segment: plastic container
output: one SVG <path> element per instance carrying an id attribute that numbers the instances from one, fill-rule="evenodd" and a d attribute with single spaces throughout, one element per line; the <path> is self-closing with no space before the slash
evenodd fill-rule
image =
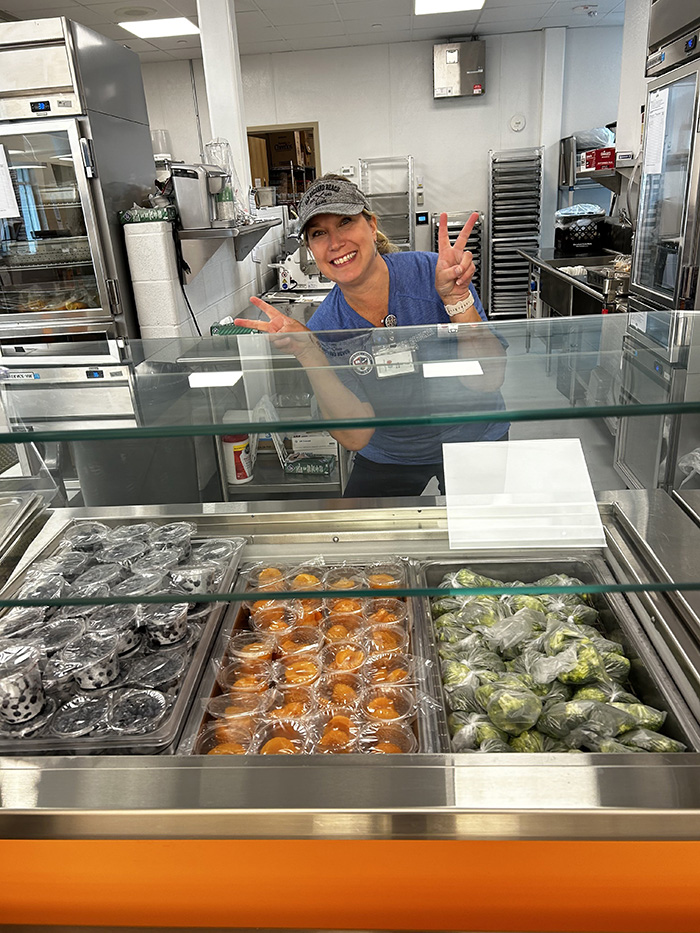
<path id="1" fill-rule="evenodd" d="M 347 596 L 341 597 L 326 597 L 323 601 L 324 611 L 330 616 L 337 614 L 344 615 L 357 613 L 362 614 L 364 609 L 365 601 L 357 597 Z"/>
<path id="2" fill-rule="evenodd" d="M 219 569 L 216 565 L 211 564 L 185 565 L 180 565 L 170 570 L 168 575 L 173 587 L 182 592 L 195 594 L 212 592 L 214 588 L 213 583 Z"/>
<path id="3" fill-rule="evenodd" d="M 51 719 L 50 730 L 53 734 L 62 738 L 73 738 L 89 734 L 106 726 L 109 707 L 109 700 L 108 696 L 91 697 L 83 695 L 77 695 L 58 708 Z"/>
<path id="4" fill-rule="evenodd" d="M 359 707 L 364 687 L 362 677 L 357 674 L 349 673 L 340 673 L 330 674 L 323 674 L 316 686 L 316 693 L 318 705 L 321 710 L 355 710 Z"/>
<path id="5" fill-rule="evenodd" d="M 145 595 L 153 594 L 159 592 L 165 592 L 167 588 L 166 580 L 162 573 L 158 571 L 144 571 L 135 574 L 111 587 L 111 592 L 114 596 L 125 597 Z"/>
<path id="6" fill-rule="evenodd" d="M 388 722 L 395 723 L 407 721 L 411 718 L 415 710 L 415 700 L 411 690 L 403 686 L 388 686 L 372 687 L 367 689 L 362 698 L 361 707 L 366 717 L 369 722 Z"/>
<path id="7" fill-rule="evenodd" d="M 394 654 L 376 654 L 370 656 L 363 669 L 363 675 L 368 686 L 393 685 L 404 685 L 413 679 L 413 662 L 406 654 Z"/>
<path id="8" fill-rule="evenodd" d="M 251 726 L 241 722 L 229 721 L 223 721 L 207 725 L 196 738 L 192 753 L 196 755 L 229 755 L 248 754 L 254 752 L 258 744 L 255 732 Z"/>
<path id="9" fill-rule="evenodd" d="M 0 651 L 0 719 L 12 724 L 21 723 L 31 719 L 39 714 L 44 706 L 45 697 L 39 665 L 40 654 L 35 648 L 20 644 L 3 647 Z"/>
<path id="10" fill-rule="evenodd" d="M 130 570 L 134 562 L 143 556 L 149 549 L 149 545 L 143 540 L 121 540 L 116 543 L 110 542 L 109 545 L 96 552 L 95 557 L 98 562 L 104 564 L 114 563 L 125 570 Z"/>
<path id="11" fill-rule="evenodd" d="M 311 687 L 292 685 L 294 686 L 280 686 L 271 692 L 270 704 L 265 712 L 266 719 L 277 721 L 282 720 L 289 720 L 296 721 L 304 719 L 317 710 L 317 699 L 314 691 Z"/>
<path id="12" fill-rule="evenodd" d="M 317 626 L 322 624 L 325 618 L 322 599 L 303 598 L 291 601 L 290 605 L 298 625 L 303 626 Z"/>
<path id="13" fill-rule="evenodd" d="M 196 531 L 196 526 L 188 522 L 176 522 L 166 524 L 161 526 L 157 526 L 150 539 L 152 547 L 157 550 L 176 548 L 181 549 L 183 554 L 183 558 L 189 556 L 191 549 L 191 539 Z"/>
<path id="14" fill-rule="evenodd" d="M 54 556 L 43 561 L 33 569 L 30 567 L 27 572 L 28 577 L 36 572 L 41 573 L 57 574 L 61 575 L 70 582 L 86 570 L 93 558 L 89 552 L 68 550 L 62 553 L 60 551 Z"/>
<path id="15" fill-rule="evenodd" d="M 364 606 L 363 615 L 369 627 L 377 625 L 385 626 L 395 624 L 405 624 L 407 619 L 407 608 L 406 603 L 398 599 L 392 598 L 378 598 L 367 600 Z"/>
<path id="16" fill-rule="evenodd" d="M 222 440 L 223 456 L 227 482 L 232 485 L 249 483 L 253 478 L 253 467 L 254 463 L 248 434 L 239 434 L 237 435 L 223 435 Z"/>
<path id="17" fill-rule="evenodd" d="M 239 722 L 254 729 L 259 724 L 269 708 L 275 691 L 268 690 L 263 693 L 246 693 L 222 694 L 212 698 L 207 703 L 205 709 L 207 715 L 213 720 L 224 720 L 234 722 Z"/>
<path id="18" fill-rule="evenodd" d="M 119 541 L 133 541 L 137 539 L 141 539 L 148 542 L 158 526 L 150 522 L 142 523 L 126 524 L 110 529 L 108 539 L 108 546 Z"/>
<path id="19" fill-rule="evenodd" d="M 285 721 L 274 723 L 270 722 L 259 729 L 256 735 L 258 742 L 259 754 L 268 755 L 284 754 L 284 755 L 305 753 L 309 749 L 310 739 L 308 731 L 302 724 Z"/>
<path id="20" fill-rule="evenodd" d="M 276 640 L 269 635 L 258 632 L 243 631 L 234 633 L 228 641 L 227 652 L 231 659 L 245 663 L 254 663 L 258 661 L 272 661 L 276 646 Z"/>
<path id="21" fill-rule="evenodd" d="M 188 628 L 187 621 L 188 603 L 175 603 L 173 604 L 144 604 L 140 606 L 139 615 L 151 640 L 157 645 L 162 646 L 179 643 L 186 636 Z"/>
<path id="22" fill-rule="evenodd" d="M 286 583 L 290 568 L 283 564 L 274 564 L 258 564 L 246 567 L 241 572 L 241 577 L 248 588 L 263 591 L 278 591 L 286 589 Z"/>
<path id="23" fill-rule="evenodd" d="M 206 540 L 199 544 L 193 549 L 192 558 L 193 561 L 204 563 L 210 561 L 231 561 L 237 553 L 242 550 L 246 542 L 244 538 L 221 539 L 214 538 Z"/>
<path id="24" fill-rule="evenodd" d="M 359 738 L 358 746 L 360 751 L 365 753 L 386 754 L 411 754 L 418 751 L 418 742 L 415 735 L 410 727 L 400 723 L 395 724 L 369 725 L 363 729 Z"/>
<path id="25" fill-rule="evenodd" d="M 367 639 L 371 656 L 377 655 L 397 653 L 402 653 L 406 651 L 408 647 L 408 635 L 400 626 L 392 625 L 388 625 L 382 626 L 378 625 L 369 628 Z"/>
<path id="26" fill-rule="evenodd" d="M 71 641 L 83 634 L 86 628 L 85 617 L 77 616 L 72 619 L 68 617 L 50 620 L 43 625 L 40 632 L 40 638 L 47 655 L 52 655 L 61 650 Z"/>
<path id="27" fill-rule="evenodd" d="M 348 640 L 334 643 L 323 650 L 322 657 L 324 672 L 328 673 L 339 672 L 348 673 L 358 671 L 366 661 L 368 654 L 366 646 L 357 640 Z"/>
<path id="28" fill-rule="evenodd" d="M 268 661 L 248 662 L 234 661 L 218 671 L 216 679 L 222 689 L 234 693 L 261 694 L 268 690 L 273 682 L 273 665 Z"/>
<path id="29" fill-rule="evenodd" d="M 73 583 L 76 588 L 81 588 L 95 584 L 105 584 L 111 587 L 122 581 L 124 574 L 123 568 L 119 565 L 115 563 L 104 563 L 97 564 L 78 576 Z"/>
<path id="30" fill-rule="evenodd" d="M 39 607 L 13 607 L 0 618 L 0 638 L 16 638 L 33 633 L 43 624 L 45 617 L 45 610 Z"/>
<path id="31" fill-rule="evenodd" d="M 62 543 L 69 544 L 73 549 L 90 552 L 102 548 L 110 533 L 110 529 L 102 523 L 94 521 L 86 521 L 77 523 L 65 531 L 62 537 Z"/>
<path id="32" fill-rule="evenodd" d="M 278 600 L 272 600 L 256 609 L 252 608 L 250 620 L 251 628 L 260 633 L 273 633 L 277 635 L 290 631 L 297 623 L 297 618 L 289 602 Z"/>
<path id="33" fill-rule="evenodd" d="M 343 641 L 354 640 L 358 638 L 364 638 L 366 631 L 366 621 L 361 613 L 355 613 L 346 615 L 334 614 L 326 619 L 321 626 L 323 632 L 327 643 L 332 643 Z"/>
<path id="34" fill-rule="evenodd" d="M 348 754 L 356 751 L 361 728 L 360 723 L 347 711 L 338 712 L 332 711 L 320 714 L 314 721 L 313 730 L 316 738 L 312 751 L 318 754 Z"/>
<path id="35" fill-rule="evenodd" d="M 157 573 L 161 576 L 178 565 L 183 556 L 183 551 L 173 548 L 154 550 L 134 562 L 131 568 L 133 574 L 138 575 L 143 575 L 153 573 Z"/>
<path id="36" fill-rule="evenodd" d="M 399 563 L 390 562 L 386 563 L 378 563 L 367 566 L 365 572 L 369 588 L 374 589 L 388 589 L 398 587 L 404 585 L 405 581 L 405 574 L 403 566 Z"/>
<path id="37" fill-rule="evenodd" d="M 303 626 L 298 626 L 286 633 L 280 634 L 277 638 L 278 649 L 282 657 L 293 656 L 308 653 L 318 654 L 323 644 L 324 639 L 321 631 L 317 627 Z"/>
<path id="38" fill-rule="evenodd" d="M 326 568 L 321 565 L 311 564 L 305 564 L 292 569 L 289 574 L 289 588 L 293 590 L 313 590 L 322 588 L 322 581 Z"/>
<path id="39" fill-rule="evenodd" d="M 320 656 L 308 653 L 293 655 L 282 659 L 278 665 L 279 673 L 277 677 L 280 684 L 287 686 L 297 685 L 302 686 L 310 686 L 318 680 L 322 672 L 322 662 Z"/>
<path id="40" fill-rule="evenodd" d="M 336 567 L 327 571 L 323 579 L 323 585 L 325 589 L 349 591 L 357 589 L 365 589 L 368 587 L 367 580 L 363 573 L 358 569 L 350 567 Z"/>
<path id="41" fill-rule="evenodd" d="M 86 632 L 66 645 L 59 654 L 60 661 L 72 668 L 72 675 L 79 686 L 86 690 L 93 690 L 107 686 L 117 679 L 120 669 L 118 650 L 119 636 L 102 637 L 94 633 Z"/>
<path id="42" fill-rule="evenodd" d="M 138 631 L 139 621 L 137 605 L 126 605 L 102 606 L 94 609 L 86 619 L 88 630 L 102 636 L 115 634 L 119 637 L 118 651 L 121 656 L 136 650 L 142 639 Z"/>
<path id="43" fill-rule="evenodd" d="M 167 713 L 171 704 L 169 699 L 162 692 L 152 689 L 134 688 L 115 693 L 112 698 L 108 719 L 111 729 L 119 734 L 134 735 L 142 734 L 155 730 Z"/>
<path id="44" fill-rule="evenodd" d="M 170 650 L 161 652 L 149 653 L 133 659 L 129 665 L 129 682 L 139 686 L 164 690 L 168 690 L 177 684 L 185 672 L 188 661 L 188 656 L 185 650 L 179 651 Z"/>
<path id="45" fill-rule="evenodd" d="M 21 599 L 52 600 L 66 596 L 71 590 L 70 584 L 60 575 L 52 574 L 32 577 L 27 580 L 17 593 L 17 597 Z"/>

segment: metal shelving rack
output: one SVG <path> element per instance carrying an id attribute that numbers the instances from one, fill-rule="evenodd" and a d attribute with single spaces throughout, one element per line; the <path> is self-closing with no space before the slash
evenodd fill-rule
<path id="1" fill-rule="evenodd" d="M 367 197 L 373 211 L 377 216 L 380 229 L 392 243 L 401 249 L 411 251 L 415 249 L 415 193 L 413 156 L 400 157 L 384 157 L 359 160 L 360 176 L 360 187 Z"/>
<path id="2" fill-rule="evenodd" d="M 543 147 L 489 152 L 489 231 L 487 297 L 489 316 L 493 318 L 517 318 L 526 316 L 529 284 L 528 261 L 517 253 L 518 248 L 538 249 L 540 245 L 543 165 Z"/>
<path id="3" fill-rule="evenodd" d="M 482 293 L 483 264 L 484 217 L 483 212 L 479 212 L 479 219 L 476 223 L 469 238 L 466 249 L 472 252 L 473 260 L 476 269 L 472 282 L 485 306 Z M 450 241 L 454 241 L 465 223 L 474 211 L 447 212 L 447 224 Z M 438 231 L 440 212 L 431 213 L 431 240 L 433 252 L 438 252 Z"/>

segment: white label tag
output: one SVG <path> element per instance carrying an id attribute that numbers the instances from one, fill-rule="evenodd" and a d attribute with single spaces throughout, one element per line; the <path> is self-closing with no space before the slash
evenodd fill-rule
<path id="1" fill-rule="evenodd" d="M 415 365 L 413 351 L 408 347 L 399 344 L 395 346 L 375 349 L 374 354 L 377 378 L 382 378 L 415 372 Z"/>
<path id="2" fill-rule="evenodd" d="M 14 191 L 4 146 L 0 143 L 0 218 L 17 218 L 21 217 Z"/>

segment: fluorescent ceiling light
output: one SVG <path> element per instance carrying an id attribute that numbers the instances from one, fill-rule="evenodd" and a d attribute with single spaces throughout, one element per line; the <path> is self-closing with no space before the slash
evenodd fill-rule
<path id="1" fill-rule="evenodd" d="M 235 385 L 242 377 L 242 371 L 197 372 L 189 373 L 188 381 L 191 388 L 201 388 L 231 386 Z"/>
<path id="2" fill-rule="evenodd" d="M 480 364 L 477 360 L 458 360 L 456 361 L 447 361 L 425 362 L 423 365 L 423 374 L 424 378 L 433 378 L 461 376 L 478 376 L 483 375 L 483 370 Z"/>
<path id="3" fill-rule="evenodd" d="M 484 5 L 485 0 L 414 0 L 414 11 L 416 15 L 423 15 L 447 13 L 475 10 L 481 9 Z"/>
<path id="4" fill-rule="evenodd" d="M 199 28 L 184 16 L 175 18 L 119 22 L 118 25 L 133 34 L 143 39 L 168 37 L 199 34 Z"/>

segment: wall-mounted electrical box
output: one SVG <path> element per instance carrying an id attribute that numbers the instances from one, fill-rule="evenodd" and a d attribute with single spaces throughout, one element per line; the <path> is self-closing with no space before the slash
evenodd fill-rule
<path id="1" fill-rule="evenodd" d="M 433 95 L 436 99 L 467 96 L 482 96 L 485 92 L 485 42 L 478 40 L 462 42 L 434 44 L 433 49 L 433 78 L 434 82 Z"/>

